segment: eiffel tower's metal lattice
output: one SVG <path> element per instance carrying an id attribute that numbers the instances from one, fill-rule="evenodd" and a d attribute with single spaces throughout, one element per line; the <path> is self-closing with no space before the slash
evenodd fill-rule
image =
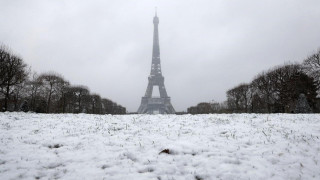
<path id="1" fill-rule="evenodd" d="M 160 55 L 159 40 L 158 29 L 159 19 L 156 14 L 153 20 L 154 27 L 153 42 L 152 62 L 150 75 L 148 78 L 148 84 L 146 92 L 144 97 L 142 97 L 141 104 L 138 110 L 138 113 L 143 114 L 174 114 L 175 112 L 170 100 L 170 97 L 168 97 L 164 84 L 164 77 L 162 76 L 160 60 Z M 158 86 L 160 95 L 160 97 L 152 97 L 153 88 L 154 86 Z"/>

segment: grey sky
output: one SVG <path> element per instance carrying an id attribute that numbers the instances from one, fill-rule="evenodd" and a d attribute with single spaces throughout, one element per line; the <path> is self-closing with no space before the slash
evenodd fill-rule
<path id="1" fill-rule="evenodd" d="M 116 0 L 112 1 L 100 0 L 0 0 L 0 42 L 10 47 L 15 53 L 19 54 L 32 69 L 38 72 L 55 71 L 61 74 L 73 84 L 80 84 L 88 86 L 90 90 L 114 101 L 126 107 L 130 111 L 135 111 L 139 108 L 141 98 L 145 93 L 151 62 L 154 7 L 158 7 L 161 62 L 166 88 L 175 109 L 181 111 L 200 102 L 213 100 L 222 101 L 226 100 L 225 91 L 242 82 L 250 82 L 255 75 L 263 70 L 288 62 L 300 61 L 320 47 L 320 0 L 314 0 L 203 0 L 125 0 Z"/>

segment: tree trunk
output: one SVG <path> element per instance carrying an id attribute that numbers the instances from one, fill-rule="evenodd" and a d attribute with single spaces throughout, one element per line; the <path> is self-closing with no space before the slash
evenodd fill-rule
<path id="1" fill-rule="evenodd" d="M 79 112 L 77 113 L 81 113 L 81 96 L 79 94 L 78 101 L 78 110 Z"/>
<path id="2" fill-rule="evenodd" d="M 50 107 L 51 101 L 52 89 L 52 85 L 50 85 L 50 89 L 49 94 L 47 108 L 47 113 L 50 113 Z"/>
<path id="3" fill-rule="evenodd" d="M 66 99 L 64 93 L 62 95 L 63 103 L 63 107 L 62 112 L 65 113 Z"/>
<path id="4" fill-rule="evenodd" d="M 93 101 L 92 106 L 92 114 L 94 114 L 95 106 Z"/>
<path id="5" fill-rule="evenodd" d="M 8 84 L 6 88 L 5 98 L 4 111 L 7 111 L 8 107 L 9 95 L 10 86 Z"/>
<path id="6" fill-rule="evenodd" d="M 48 114 L 50 109 L 51 95 L 51 91 L 49 94 L 47 108 L 47 112 Z"/>

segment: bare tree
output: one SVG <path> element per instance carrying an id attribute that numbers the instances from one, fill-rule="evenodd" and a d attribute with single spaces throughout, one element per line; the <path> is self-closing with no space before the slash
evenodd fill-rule
<path id="1" fill-rule="evenodd" d="M 37 104 L 37 99 L 39 99 L 39 92 L 40 88 L 42 85 L 42 83 L 37 74 L 37 73 L 34 72 L 32 76 L 32 79 L 27 81 L 25 84 L 26 92 L 28 98 L 29 96 L 29 104 L 30 106 L 29 110 L 34 111 L 36 110 Z"/>
<path id="2" fill-rule="evenodd" d="M 245 111 L 243 112 L 248 113 L 249 111 L 249 107 L 251 103 L 251 97 L 252 99 L 251 93 L 252 91 L 250 89 L 250 85 L 245 83 L 241 84 L 238 87 L 241 99 L 241 108 Z"/>
<path id="3" fill-rule="evenodd" d="M 227 99 L 228 105 L 231 111 L 236 112 L 249 112 L 249 108 L 251 104 L 252 94 L 251 86 L 248 84 L 243 83 L 227 91 Z"/>
<path id="4" fill-rule="evenodd" d="M 264 101 L 266 104 L 267 112 L 270 113 L 271 113 L 272 110 L 271 107 L 274 101 L 273 96 L 274 91 L 273 89 L 272 78 L 270 74 L 271 73 L 267 73 L 263 72 L 257 76 L 251 83 L 253 87 L 256 91 L 256 94 L 262 99 L 264 99 Z"/>
<path id="5" fill-rule="evenodd" d="M 192 106 L 188 108 L 187 107 L 187 112 L 190 114 L 197 114 L 197 107 L 196 106 Z"/>
<path id="6" fill-rule="evenodd" d="M 102 112 L 101 107 L 102 109 L 101 99 L 100 95 L 96 94 L 93 94 L 89 97 L 91 97 L 91 101 L 92 105 L 91 110 L 92 108 L 92 114 L 101 114 L 101 110 Z"/>
<path id="7" fill-rule="evenodd" d="M 303 69 L 306 74 L 314 79 L 316 83 L 318 89 L 317 93 L 319 98 L 320 96 L 320 48 L 318 51 L 304 60 L 302 64 L 303 65 Z"/>
<path id="8" fill-rule="evenodd" d="M 78 107 L 77 104 L 78 100 L 77 102 L 76 92 L 76 88 L 72 86 L 69 86 L 65 88 L 64 100 L 63 100 L 65 104 L 64 112 L 73 113 L 79 112 L 77 110 L 76 112 L 76 107 Z"/>
<path id="9" fill-rule="evenodd" d="M 113 114 L 114 104 L 111 100 L 104 98 L 102 98 L 101 103 L 102 101 L 102 106 L 103 112 L 101 113 L 106 114 Z"/>
<path id="10" fill-rule="evenodd" d="M 77 112 L 80 113 L 84 111 L 85 110 L 84 107 L 86 107 L 85 101 L 86 103 L 86 98 L 89 94 L 89 90 L 88 87 L 79 85 L 80 86 L 74 86 L 72 87 L 74 94 L 76 98 L 77 104 L 78 105 L 77 108 Z M 85 104 L 82 104 L 83 103 Z"/>
<path id="11" fill-rule="evenodd" d="M 126 108 L 108 99 L 104 98 L 102 98 L 101 101 L 101 114 L 126 114 Z"/>
<path id="12" fill-rule="evenodd" d="M 25 96 L 24 89 L 25 91 L 25 82 L 22 83 L 17 85 L 13 87 L 12 93 L 11 98 L 12 96 L 13 110 L 15 111 L 19 111 L 20 109 L 20 104 L 22 103 L 23 99 Z"/>
<path id="13" fill-rule="evenodd" d="M 279 113 L 286 112 L 290 112 L 292 108 L 292 104 L 294 100 L 292 98 L 292 94 L 295 90 L 296 87 L 291 86 L 292 82 L 291 79 L 296 76 L 301 72 L 301 66 L 297 64 L 287 64 L 287 65 L 275 67 L 268 72 L 268 74 L 271 78 L 273 94 L 273 99 L 275 99 L 274 103 L 273 104 L 273 112 L 277 112 Z"/>
<path id="14" fill-rule="evenodd" d="M 70 83 L 66 81 L 65 83 L 61 84 L 60 90 L 59 93 L 61 98 L 60 101 L 61 101 L 60 106 L 62 109 L 62 113 L 65 113 L 66 111 L 67 101 L 67 97 L 68 89 L 70 85 Z"/>
<path id="15" fill-rule="evenodd" d="M 238 93 L 236 88 L 233 88 L 227 91 L 227 98 L 228 106 L 232 112 L 238 112 L 240 109 L 240 104 L 241 96 L 239 92 Z"/>
<path id="16" fill-rule="evenodd" d="M 2 46 L 0 48 L 0 91 L 4 96 L 4 105 L 3 110 L 6 111 L 8 110 L 8 102 L 10 98 L 10 95 L 13 93 L 14 87 L 21 84 L 27 79 L 28 75 L 26 68 L 27 66 L 23 61 L 23 60 L 15 55 L 11 54 L 6 47 Z"/>
<path id="17" fill-rule="evenodd" d="M 197 113 L 200 114 L 209 114 L 213 112 L 211 104 L 206 102 L 201 102 L 203 103 L 199 103 L 197 106 Z"/>
<path id="18" fill-rule="evenodd" d="M 41 81 L 43 88 L 47 101 L 47 113 L 51 113 L 51 109 L 52 97 L 56 96 L 57 99 L 60 94 L 58 93 L 61 92 L 61 88 L 65 86 L 67 83 L 62 76 L 56 73 L 52 72 L 48 72 L 48 73 L 41 74 L 39 77 L 40 82 Z"/>

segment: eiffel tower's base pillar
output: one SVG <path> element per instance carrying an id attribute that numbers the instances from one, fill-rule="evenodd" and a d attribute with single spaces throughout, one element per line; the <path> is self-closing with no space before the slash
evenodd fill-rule
<path id="1" fill-rule="evenodd" d="M 175 114 L 175 111 L 172 105 L 171 106 L 170 98 L 154 98 L 142 97 L 141 104 L 138 110 L 138 113 L 141 114 Z"/>

